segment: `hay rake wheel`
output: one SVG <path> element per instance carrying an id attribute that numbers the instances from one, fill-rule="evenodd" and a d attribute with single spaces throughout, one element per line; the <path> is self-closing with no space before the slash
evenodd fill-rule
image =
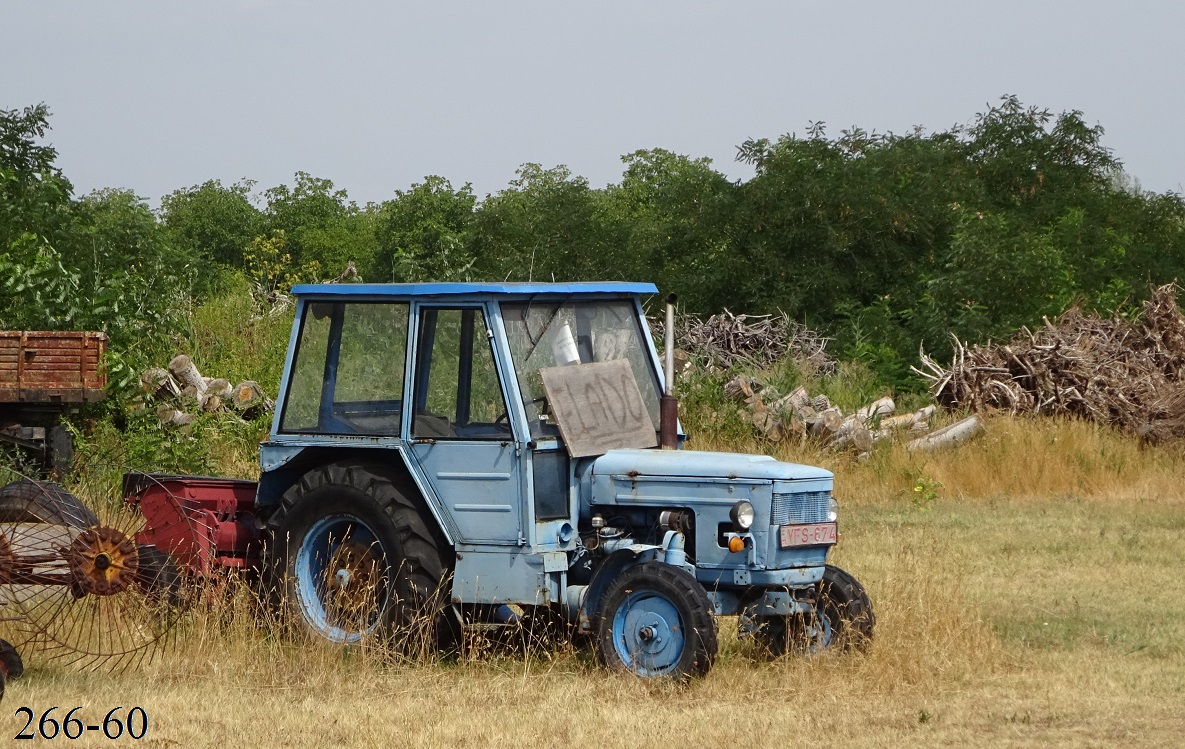
<path id="1" fill-rule="evenodd" d="M 72 665 L 84 669 L 101 669 L 119 672 L 140 665 L 165 645 L 180 613 L 171 590 L 161 592 L 159 582 L 176 578 L 166 569 L 170 556 L 150 546 L 137 545 L 136 534 L 143 524 L 143 518 L 116 495 L 99 496 L 95 512 L 59 485 L 24 478 L 0 487 L 0 628 L 27 657 Z"/>

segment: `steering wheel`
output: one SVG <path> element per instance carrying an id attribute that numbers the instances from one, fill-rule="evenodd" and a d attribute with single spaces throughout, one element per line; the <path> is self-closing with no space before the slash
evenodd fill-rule
<path id="1" fill-rule="evenodd" d="M 509 413 L 505 409 L 499 416 L 497 416 L 493 422 L 494 425 L 498 425 L 504 422 L 509 422 Z M 547 397 L 539 397 L 526 402 L 530 405 L 542 404 L 547 402 Z"/>

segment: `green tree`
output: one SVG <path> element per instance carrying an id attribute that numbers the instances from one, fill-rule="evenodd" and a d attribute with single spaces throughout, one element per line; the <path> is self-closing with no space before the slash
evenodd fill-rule
<path id="1" fill-rule="evenodd" d="M 475 275 L 486 278 L 545 281 L 617 279 L 621 277 L 624 249 L 624 227 L 615 215 L 603 192 L 592 189 L 585 178 L 573 176 L 565 165 L 546 169 L 537 164 L 524 164 L 508 188 L 486 199 L 477 210 L 474 239 Z"/>
<path id="2" fill-rule="evenodd" d="M 422 183 L 413 184 L 407 191 L 397 190 L 395 199 L 385 202 L 379 207 L 375 221 L 376 253 L 372 275 L 376 281 L 444 281 L 463 280 L 468 277 L 474 263 L 470 245 L 470 232 L 474 219 L 476 200 L 469 183 L 456 190 L 446 178 L 428 175 Z"/>
<path id="3" fill-rule="evenodd" d="M 678 293 L 685 307 L 698 310 L 715 310 L 727 302 L 725 288 L 718 275 L 729 263 L 731 252 L 731 224 L 736 201 L 736 186 L 723 175 L 712 168 L 710 158 L 695 159 L 661 149 L 632 152 L 622 158 L 627 167 L 620 183 L 606 188 L 606 198 L 617 223 L 623 227 L 621 233 L 623 244 L 616 269 L 620 278 L 653 280 L 664 290 Z"/>
<path id="4" fill-rule="evenodd" d="M 359 209 L 349 198 L 345 190 L 336 190 L 331 180 L 316 177 L 304 172 L 296 172 L 294 188 L 282 185 L 266 190 L 264 195 L 267 202 L 266 221 L 269 230 L 283 230 L 287 238 L 288 249 L 297 263 L 305 265 L 316 261 L 327 275 L 338 275 L 353 261 L 358 268 L 371 268 L 375 251 L 372 214 Z"/>
<path id="5" fill-rule="evenodd" d="M 26 234 L 39 237 L 54 246 L 67 239 L 76 228 L 72 199 L 73 186 L 54 163 L 57 156 L 55 148 L 41 142 L 49 129 L 49 111 L 44 103 L 22 109 L 0 110 L 0 252 L 7 250 L 15 243 L 26 242 Z"/>
<path id="6" fill-rule="evenodd" d="M 255 183 L 247 179 L 225 187 L 219 180 L 211 180 L 201 184 L 177 190 L 162 198 L 160 216 L 170 242 L 194 259 L 208 259 L 228 267 L 243 268 L 243 249 L 263 231 L 264 217 L 252 202 L 251 195 Z"/>

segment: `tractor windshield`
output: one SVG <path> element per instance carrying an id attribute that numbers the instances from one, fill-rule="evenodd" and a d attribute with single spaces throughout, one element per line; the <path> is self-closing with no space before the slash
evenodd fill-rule
<path id="1" fill-rule="evenodd" d="M 620 359 L 628 361 L 653 423 L 659 424 L 660 388 L 645 330 L 642 325 L 634 301 L 623 300 L 574 302 L 570 300 L 503 303 L 501 309 L 524 406 L 531 426 L 532 438 L 558 436 L 558 430 L 547 414 L 545 392 L 539 370 L 569 364 L 603 362 Z"/>

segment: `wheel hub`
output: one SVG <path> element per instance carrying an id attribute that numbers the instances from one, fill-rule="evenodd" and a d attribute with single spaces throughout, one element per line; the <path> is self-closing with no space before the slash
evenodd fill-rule
<path id="1" fill-rule="evenodd" d="M 138 549 L 130 538 L 118 530 L 107 527 L 95 527 L 83 531 L 74 539 L 67 551 L 66 556 L 71 571 L 71 588 L 78 597 L 90 594 L 105 596 L 121 592 L 134 582 L 139 563 Z"/>
<path id="2" fill-rule="evenodd" d="M 379 585 L 379 558 L 373 545 L 366 545 L 354 540 L 345 540 L 337 546 L 329 561 L 328 570 L 332 571 L 329 575 L 328 583 L 331 613 L 347 620 L 371 609 L 374 605 Z"/>

